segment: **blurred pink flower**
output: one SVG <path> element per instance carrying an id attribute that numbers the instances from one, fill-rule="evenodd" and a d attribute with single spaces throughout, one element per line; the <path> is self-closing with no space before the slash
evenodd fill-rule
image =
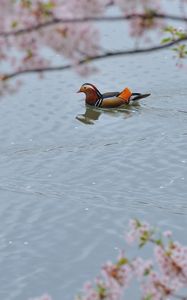
<path id="1" fill-rule="evenodd" d="M 52 300 L 52 299 L 49 295 L 45 294 L 41 296 L 36 298 L 32 298 L 29 300 Z"/>
<path id="2" fill-rule="evenodd" d="M 166 231 L 164 231 L 163 234 L 164 237 L 171 238 L 173 234 L 172 231 L 168 230 Z"/>

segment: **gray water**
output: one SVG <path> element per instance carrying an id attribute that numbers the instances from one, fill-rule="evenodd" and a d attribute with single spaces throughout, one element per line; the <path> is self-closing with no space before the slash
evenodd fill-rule
<path id="1" fill-rule="evenodd" d="M 110 59 L 96 63 L 100 68 L 100 72 L 87 78 L 80 78 L 71 71 L 46 75 L 42 81 L 33 76 L 26 76 L 24 85 L 17 94 L 4 97 L 0 103 L 0 235 L 0 298 L 4 300 L 25 300 L 48 292 L 56 300 L 71 300 L 86 280 L 91 279 L 98 274 L 101 264 L 108 259 L 114 259 L 118 253 L 118 249 L 125 246 L 123 238 L 129 219 L 134 217 L 148 221 L 164 229 L 169 228 L 174 231 L 175 237 L 183 243 L 187 243 L 186 232 L 187 196 L 187 82 L 186 69 L 177 70 L 171 52 L 166 51 L 154 54 Z M 151 92 L 151 97 L 143 100 L 139 106 L 131 106 L 121 111 L 86 110 L 83 96 L 75 93 L 84 81 L 89 81 L 97 85 L 101 91 L 120 90 L 127 86 L 138 92 Z"/>

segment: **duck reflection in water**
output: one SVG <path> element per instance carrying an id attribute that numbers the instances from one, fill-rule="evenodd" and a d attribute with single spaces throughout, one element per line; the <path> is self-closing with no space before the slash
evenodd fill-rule
<path id="1" fill-rule="evenodd" d="M 108 110 L 107 109 L 103 110 L 92 107 L 87 105 L 86 108 L 85 113 L 83 114 L 78 114 L 76 117 L 76 119 L 83 123 L 87 125 L 94 125 L 97 120 L 104 114 L 110 115 L 112 117 L 123 116 L 124 119 L 131 117 L 136 111 L 139 106 L 138 102 L 137 104 L 132 106 L 128 105 L 128 109 L 124 107 L 119 109 L 120 108 L 116 109 Z"/>

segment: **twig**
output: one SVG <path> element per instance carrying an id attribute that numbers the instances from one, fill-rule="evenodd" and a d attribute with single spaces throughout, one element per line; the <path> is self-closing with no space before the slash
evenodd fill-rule
<path id="1" fill-rule="evenodd" d="M 187 22 L 187 17 L 183 17 L 175 15 L 163 14 L 156 13 L 152 12 L 145 14 L 132 14 L 124 16 L 98 17 L 79 18 L 69 19 L 62 19 L 54 18 L 48 21 L 34 25 L 31 27 L 15 30 L 4 32 L 0 32 L 0 36 L 3 37 L 16 36 L 29 33 L 29 32 L 38 31 L 38 30 L 43 28 L 48 27 L 59 24 L 75 23 L 94 22 L 114 22 L 119 21 L 130 20 L 135 18 L 150 19 L 155 18 L 162 19 L 166 19 L 176 21 Z"/>
<path id="2" fill-rule="evenodd" d="M 131 50 L 121 51 L 110 52 L 106 52 L 102 54 L 85 58 L 78 62 L 77 65 L 83 65 L 83 64 L 107 58 L 120 56 L 131 55 L 147 53 L 152 52 L 163 50 L 167 48 L 171 47 L 174 45 L 187 40 L 187 35 L 186 37 L 178 39 L 169 43 L 162 45 L 155 46 L 147 48 L 143 48 Z M 60 71 L 69 69 L 73 67 L 70 63 L 66 65 L 40 68 L 28 69 L 18 71 L 8 74 L 4 74 L 1 79 L 3 81 L 16 77 L 23 74 L 36 73 L 49 72 Z"/>

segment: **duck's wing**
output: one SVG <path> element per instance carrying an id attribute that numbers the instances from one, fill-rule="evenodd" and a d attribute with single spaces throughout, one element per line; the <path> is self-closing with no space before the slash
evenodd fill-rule
<path id="1" fill-rule="evenodd" d="M 116 97 L 121 93 L 119 92 L 108 92 L 103 94 L 102 95 L 103 99 L 108 98 Z"/>
<path id="2" fill-rule="evenodd" d="M 102 99 L 102 101 L 99 106 L 99 107 L 104 108 L 115 108 L 120 107 L 120 106 L 125 104 L 124 100 L 122 98 L 116 97 L 112 97 L 114 98 L 106 98 Z"/>

